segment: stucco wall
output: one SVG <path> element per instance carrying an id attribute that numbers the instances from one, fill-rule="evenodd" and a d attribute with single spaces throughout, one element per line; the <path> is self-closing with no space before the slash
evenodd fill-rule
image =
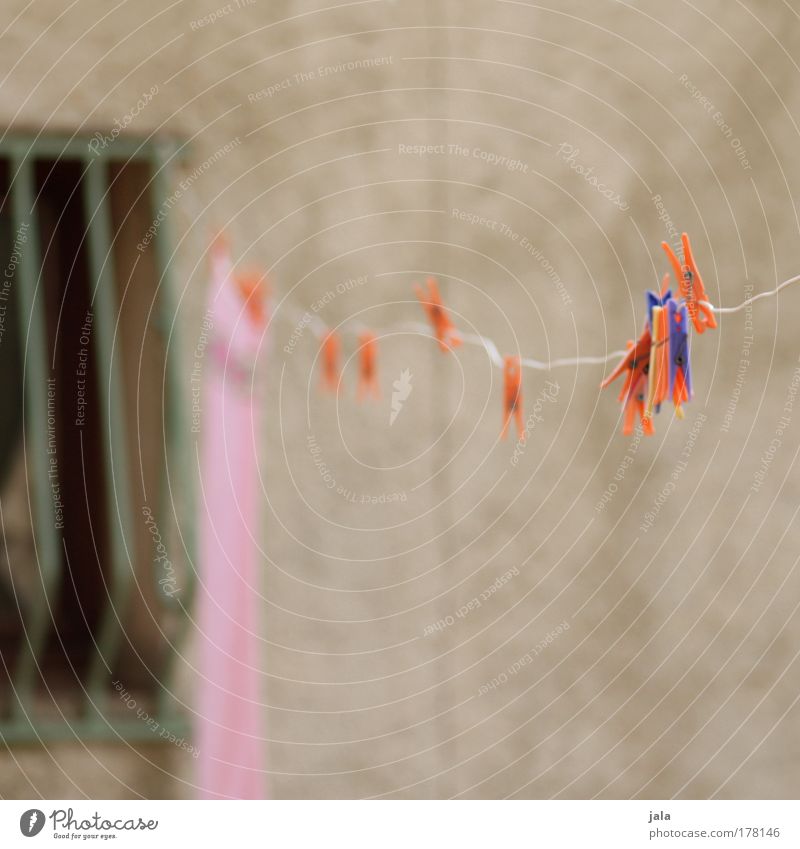
<path id="1" fill-rule="evenodd" d="M 499 444 L 501 377 L 476 347 L 445 358 L 431 341 L 406 331 L 381 339 L 382 403 L 357 407 L 351 360 L 339 402 L 317 393 L 316 343 L 307 331 L 290 355 L 282 350 L 299 314 L 345 279 L 367 277 L 319 311 L 330 325 L 350 318 L 380 328 L 421 318 L 410 285 L 428 274 L 438 275 L 459 325 L 491 336 L 505 352 L 544 359 L 611 352 L 639 333 L 644 316 L 644 292 L 667 268 L 658 243 L 669 236 L 667 218 L 691 233 L 711 300 L 731 305 L 798 272 L 797 231 L 798 14 L 787 5 L 705 3 L 700 12 L 685 4 L 564 1 L 552 9 L 512 2 L 361 2 L 320 10 L 310 3 L 256 1 L 248 5 L 85 2 L 62 10 L 8 0 L 0 124 L 84 133 L 124 120 L 144 91 L 159 90 L 128 128 L 138 135 L 160 129 L 191 140 L 191 153 L 177 181 L 214 157 L 170 216 L 176 247 L 174 269 L 187 361 L 202 324 L 207 234 L 226 226 L 238 257 L 268 267 L 275 285 L 274 345 L 256 372 L 263 394 L 264 701 L 271 793 L 279 797 L 424 796 L 793 796 L 800 773 L 800 755 L 789 734 L 797 720 L 797 486 L 794 470 L 799 441 L 797 404 L 758 491 L 750 491 L 786 405 L 798 363 L 796 291 L 754 305 L 748 365 L 740 368 L 748 314 L 731 315 L 693 345 L 695 398 L 682 422 L 662 412 L 655 437 L 634 443 L 620 435 L 616 392 L 599 393 L 603 365 L 525 373 L 524 392 L 529 409 L 550 378 L 559 381 L 516 466 L 512 440 Z M 170 781 L 144 753 L 117 746 L 90 753 L 19 750 L 1 756 L 2 795 L 73 795 L 51 763 L 53 756 L 86 795 L 190 795 L 191 763 L 177 752 L 159 754 Z M 407 367 L 415 389 L 392 427 L 388 417 L 391 383 Z M 513 675 L 506 671 L 564 621 L 570 626 Z M 312 434 L 337 487 L 329 490 L 307 447 Z M 500 578 L 501 587 L 462 619 L 454 614 Z M 403 495 L 392 503 L 361 504 L 361 495 Z M 426 636 L 426 627 L 450 616 L 454 623 Z M 481 686 L 505 674 L 506 682 L 479 696 Z M 405 151 L 411 145 L 438 146 L 425 156 Z M 191 700 L 191 674 L 182 671 L 182 692 Z M 317 68 L 370 59 L 321 75 Z M 644 518 L 664 491 L 651 527 Z M 127 783 L 109 787 L 108 771 Z"/>

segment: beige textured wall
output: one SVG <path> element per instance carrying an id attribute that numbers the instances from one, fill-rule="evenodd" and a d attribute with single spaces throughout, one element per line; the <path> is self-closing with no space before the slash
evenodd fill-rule
<path id="1" fill-rule="evenodd" d="M 665 271 L 657 194 L 676 227 L 690 231 L 712 301 L 732 305 L 799 272 L 797 215 L 800 16 L 789 4 L 614 2 L 568 0 L 546 7 L 514 2 L 360 2 L 326 10 L 314 3 L 256 0 L 199 29 L 191 22 L 224 6 L 217 0 L 179 4 L 86 2 L 62 11 L 8 0 L 10 27 L 2 38 L 6 72 L 0 93 L 1 123 L 72 132 L 120 121 L 153 84 L 160 90 L 129 131 L 165 130 L 192 139 L 188 173 L 237 136 L 242 143 L 203 173 L 172 215 L 182 324 L 187 350 L 199 335 L 205 285 L 203 251 L 210 228 L 226 225 L 239 257 L 270 268 L 277 294 L 273 352 L 258 367 L 266 398 L 263 434 L 264 695 L 271 793 L 279 797 L 421 796 L 792 797 L 800 777 L 800 753 L 790 739 L 798 717 L 797 453 L 800 443 L 797 403 L 759 492 L 749 491 L 779 422 L 798 360 L 798 292 L 754 306 L 752 352 L 740 388 L 736 385 L 746 315 L 729 316 L 694 346 L 695 399 L 681 423 L 662 412 L 655 437 L 634 444 L 620 436 L 616 393 L 598 391 L 603 366 L 559 369 L 556 402 L 546 404 L 517 467 L 510 463 L 514 442 L 497 443 L 502 386 L 480 350 L 470 347 L 444 358 L 430 341 L 406 331 L 381 340 L 382 403 L 361 408 L 353 404 L 354 372 L 350 362 L 340 403 L 318 394 L 314 342 L 308 331 L 290 356 L 282 353 L 297 314 L 342 280 L 367 274 L 369 282 L 332 300 L 319 315 L 332 325 L 352 317 L 379 328 L 420 318 L 410 284 L 429 272 L 438 275 L 460 326 L 488 334 L 506 351 L 544 359 L 614 351 L 641 329 L 645 290 Z M 171 782 L 141 754 L 121 749 L 68 756 L 69 772 L 86 794 L 191 795 L 189 763 L 167 762 Z M 45 753 L 26 750 L 0 759 L 4 795 L 16 795 L 20 771 L 46 796 L 63 792 Z M 338 486 L 361 495 L 404 493 L 405 502 L 355 504 L 327 488 L 306 445 L 310 429 Z M 510 570 L 518 572 L 476 610 L 431 636 L 425 627 L 454 613 Z M 477 694 L 566 620 L 570 627 L 496 690 Z M 390 383 L 409 367 L 415 388 L 394 426 L 388 427 Z M 299 82 L 293 76 L 337 63 L 383 57 L 386 63 Z M 569 165 L 565 143 L 618 198 L 611 202 Z M 469 154 L 404 155 L 399 145 L 462 145 Z M 645 532 L 642 519 L 674 474 L 674 488 Z M 546 373 L 525 372 L 528 407 L 545 387 Z M 473 155 L 476 150 L 521 161 L 514 172 Z M 454 208 L 498 222 L 495 230 L 455 219 Z M 137 779 L 109 791 L 105 770 Z M 288 79 L 290 85 L 251 103 L 247 96 Z M 721 122 L 747 151 L 742 165 Z M 619 488 L 601 511 L 595 508 L 612 482 Z M 740 392 L 726 430 L 725 411 Z"/>

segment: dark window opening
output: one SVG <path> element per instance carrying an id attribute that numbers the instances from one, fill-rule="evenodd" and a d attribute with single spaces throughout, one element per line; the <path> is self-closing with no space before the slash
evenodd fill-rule
<path id="1" fill-rule="evenodd" d="M 96 367 L 97 347 L 92 338 L 93 317 L 86 240 L 86 217 L 81 189 L 82 163 L 42 161 L 36 165 L 36 190 L 45 300 L 47 363 L 55 379 L 49 394 L 48 414 L 55 413 L 54 445 L 48 444 L 48 458 L 55 457 L 59 493 L 63 508 L 63 528 L 59 528 L 61 581 L 54 609 L 54 620 L 41 666 L 44 678 L 49 688 L 70 688 L 85 675 L 104 599 L 108 572 L 108 555 L 103 468 L 95 450 L 101 444 L 98 376 Z"/>

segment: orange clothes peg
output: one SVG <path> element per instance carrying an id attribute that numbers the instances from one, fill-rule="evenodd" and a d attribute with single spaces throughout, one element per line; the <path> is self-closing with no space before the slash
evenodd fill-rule
<path id="1" fill-rule="evenodd" d="M 457 330 L 451 321 L 442 302 L 436 279 L 430 276 L 427 281 L 428 290 L 427 295 L 421 286 L 415 285 L 415 291 L 418 298 L 425 309 L 433 329 L 435 336 L 439 343 L 442 350 L 447 351 L 451 348 L 461 345 L 461 339 Z"/>
<path id="2" fill-rule="evenodd" d="M 619 400 L 623 400 L 634 383 L 645 371 L 649 363 L 649 359 L 651 344 L 651 335 L 650 330 L 647 325 L 635 344 L 630 340 L 627 345 L 628 352 L 619 364 L 608 377 L 601 382 L 600 389 L 605 388 L 627 370 L 627 374 Z"/>
<path id="3" fill-rule="evenodd" d="M 523 420 L 522 401 L 521 370 L 520 356 L 506 356 L 504 364 L 504 420 L 501 435 L 502 440 L 506 438 L 512 415 L 516 422 L 519 441 L 524 443 L 525 437 Z"/>
<path id="4" fill-rule="evenodd" d="M 642 430 L 645 435 L 653 435 L 654 429 L 652 418 L 645 413 L 645 394 L 647 390 L 647 375 L 642 373 L 630 390 L 624 404 L 623 435 L 630 436 L 633 432 L 635 420 L 637 413 L 642 425 Z"/>
<path id="5" fill-rule="evenodd" d="M 631 435 L 636 414 L 640 416 L 644 433 L 649 435 L 654 432 L 651 419 L 645 415 L 645 397 L 647 393 L 647 378 L 649 369 L 652 340 L 649 326 L 646 326 L 636 343 L 628 342 L 628 352 L 619 364 L 601 384 L 601 388 L 605 388 L 624 372 L 625 378 L 619 400 L 624 403 L 623 435 Z"/>
<path id="6" fill-rule="evenodd" d="M 378 383 L 376 366 L 377 354 L 377 339 L 373 333 L 366 331 L 359 336 L 360 370 L 358 389 L 358 399 L 362 400 L 369 392 L 376 398 L 380 398 L 380 388 Z"/>
<path id="7" fill-rule="evenodd" d="M 339 336 L 332 330 L 327 333 L 322 344 L 322 386 L 330 391 L 337 392 L 340 379 L 339 361 L 340 343 Z"/>
<path id="8" fill-rule="evenodd" d="M 679 286 L 681 296 L 685 299 L 688 312 L 697 333 L 703 333 L 706 328 L 716 328 L 717 324 L 713 310 L 707 302 L 707 297 L 701 277 L 694 260 L 688 235 L 684 232 L 681 236 L 685 261 L 681 264 L 668 242 L 662 242 L 662 246 L 674 270 Z"/>
<path id="9" fill-rule="evenodd" d="M 251 320 L 258 325 L 265 325 L 267 318 L 267 314 L 265 305 L 268 292 L 268 284 L 264 275 L 254 270 L 248 270 L 235 275 L 235 282 L 245 304 L 246 309 Z"/>

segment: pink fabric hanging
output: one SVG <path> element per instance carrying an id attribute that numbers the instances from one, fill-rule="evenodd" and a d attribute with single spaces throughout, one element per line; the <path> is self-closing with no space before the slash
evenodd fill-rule
<path id="1" fill-rule="evenodd" d="M 197 593 L 199 687 L 196 724 L 198 756 L 198 792 L 202 798 L 256 799 L 265 797 L 265 769 L 262 721 L 264 710 L 259 692 L 261 644 L 258 625 L 261 604 L 257 542 L 258 479 L 255 437 L 258 431 L 252 394 L 252 372 L 264 332 L 263 316 L 231 274 L 230 254 L 223 238 L 216 239 L 211 252 L 212 284 L 208 302 L 214 329 L 204 365 L 201 480 L 198 502 L 200 517 L 200 578 Z"/>

